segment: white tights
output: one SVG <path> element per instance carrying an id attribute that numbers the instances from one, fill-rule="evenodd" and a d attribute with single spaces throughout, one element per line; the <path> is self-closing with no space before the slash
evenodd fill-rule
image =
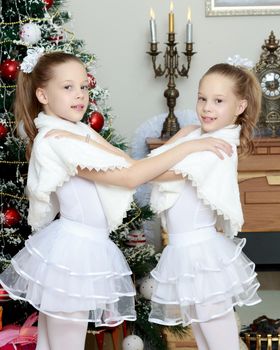
<path id="1" fill-rule="evenodd" d="M 239 338 L 237 326 L 236 321 L 233 310 L 228 313 L 218 318 L 211 320 L 207 322 L 195 323 L 192 324 L 192 328 L 195 339 L 199 350 L 240 350 L 239 342 Z M 203 314 L 202 316 L 198 306 L 196 310 L 199 317 L 203 318 Z"/>
<path id="2" fill-rule="evenodd" d="M 60 350 L 64 349 L 71 350 L 84 350 L 85 345 L 85 341 L 87 329 L 87 322 L 78 322 L 67 320 L 63 320 L 48 316 L 42 313 L 39 313 L 38 328 L 38 339 L 37 343 L 36 350 Z M 76 312 L 73 317 L 77 316 Z"/>

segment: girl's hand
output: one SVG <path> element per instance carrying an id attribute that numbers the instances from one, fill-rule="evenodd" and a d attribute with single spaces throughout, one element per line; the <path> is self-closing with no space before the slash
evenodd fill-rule
<path id="1" fill-rule="evenodd" d="M 77 140 L 83 141 L 85 140 L 85 136 L 79 135 L 65 130 L 57 129 L 52 129 L 54 130 L 50 130 L 45 136 L 45 137 L 49 137 L 60 138 L 65 137 Z"/>
<path id="2" fill-rule="evenodd" d="M 215 153 L 220 159 L 224 159 L 224 157 L 221 151 L 225 152 L 230 157 L 233 153 L 232 146 L 227 142 L 223 140 L 218 138 L 208 137 L 209 138 L 205 138 L 197 140 L 189 141 L 192 145 L 194 148 L 194 152 L 205 151 L 210 151 Z"/>

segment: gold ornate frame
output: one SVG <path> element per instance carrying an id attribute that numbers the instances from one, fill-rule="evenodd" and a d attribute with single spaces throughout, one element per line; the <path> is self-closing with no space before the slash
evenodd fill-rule
<path id="1" fill-rule="evenodd" d="M 205 0 L 205 16 L 230 16 L 267 15 L 280 15 L 280 1 L 271 1 L 271 3 L 276 2 L 278 4 L 264 5 L 259 5 L 267 1 L 261 0 L 257 0 L 253 1 L 254 5 L 244 5 L 240 6 L 240 1 L 229 1 L 228 0 L 229 4 L 225 4 L 226 0 Z"/>

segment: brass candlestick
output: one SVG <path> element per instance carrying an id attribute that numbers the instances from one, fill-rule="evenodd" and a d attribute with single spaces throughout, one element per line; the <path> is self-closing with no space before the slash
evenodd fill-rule
<path id="1" fill-rule="evenodd" d="M 192 56 L 197 52 L 193 52 L 193 42 L 186 43 L 186 50 L 184 54 L 187 58 L 187 69 L 183 64 L 180 70 L 179 67 L 179 57 L 177 49 L 177 44 L 175 41 L 175 33 L 168 33 L 168 42 L 166 43 L 167 47 L 164 56 L 164 68 L 161 67 L 162 64 L 156 65 L 157 56 L 161 53 L 157 48 L 157 43 L 150 43 L 150 51 L 146 52 L 152 57 L 153 68 L 155 73 L 155 78 L 164 75 L 169 78 L 167 88 L 164 92 L 164 96 L 166 97 L 169 110 L 169 113 L 167 117 L 164 122 L 163 127 L 161 134 L 161 138 L 169 138 L 175 134 L 180 128 L 177 118 L 174 113 L 174 109 L 176 105 L 176 100 L 179 96 L 179 91 L 176 89 L 175 78 L 178 78 L 178 75 L 184 77 L 188 77 L 188 73 L 190 68 L 191 60 Z"/>

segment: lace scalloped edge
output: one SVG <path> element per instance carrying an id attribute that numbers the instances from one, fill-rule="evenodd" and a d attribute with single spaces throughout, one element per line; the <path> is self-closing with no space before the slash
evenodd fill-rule
<path id="1" fill-rule="evenodd" d="M 190 180 L 192 186 L 196 188 L 198 198 L 202 200 L 205 205 L 210 206 L 210 208 L 214 211 L 216 211 L 218 215 L 222 215 L 224 219 L 224 220 L 228 220 L 233 223 L 231 225 L 236 233 L 232 235 L 226 235 L 231 238 L 232 238 L 237 235 L 239 231 L 240 231 L 242 226 L 235 220 L 231 219 L 230 215 L 229 213 L 225 213 L 221 208 L 219 208 L 212 203 L 209 202 L 205 195 L 200 189 L 197 184 L 192 175 L 184 171 L 171 169 L 176 175 L 180 174 L 181 175 L 189 180 Z M 152 209 L 158 214 L 159 214 L 163 211 L 161 209 L 153 208 Z"/>
<path id="2" fill-rule="evenodd" d="M 65 178 L 60 181 L 54 186 L 46 193 L 47 197 L 46 203 L 49 204 L 50 202 L 50 194 L 55 191 L 58 187 L 61 187 L 64 183 L 69 181 L 71 177 L 77 174 L 77 167 L 80 166 L 82 170 L 83 169 L 87 168 L 90 172 L 93 168 L 97 171 L 105 171 L 117 169 L 128 168 L 128 166 L 120 166 L 122 165 L 115 166 L 99 167 L 101 168 L 92 167 L 76 163 L 75 165 L 72 165 L 72 169 L 70 170 L 70 174 L 67 174 Z M 132 192 L 127 205 L 126 208 L 122 214 L 119 219 L 120 222 L 117 224 L 112 225 L 114 226 L 109 227 L 109 231 L 111 232 L 115 230 L 120 226 L 123 219 L 127 217 L 127 211 L 131 208 L 131 204 L 133 201 L 133 196 L 136 191 L 137 190 L 132 190 Z M 50 223 L 48 223 L 38 226 L 32 225 L 32 228 L 37 231 L 37 230 L 41 229 L 49 224 Z M 47 209 L 43 212 L 43 216 L 46 216 L 44 215 L 50 211 Z"/>

